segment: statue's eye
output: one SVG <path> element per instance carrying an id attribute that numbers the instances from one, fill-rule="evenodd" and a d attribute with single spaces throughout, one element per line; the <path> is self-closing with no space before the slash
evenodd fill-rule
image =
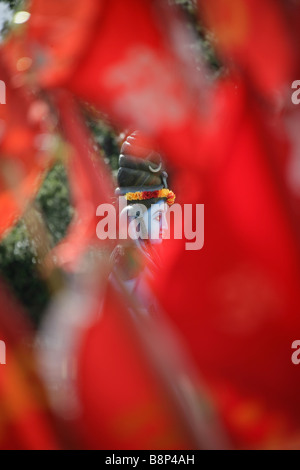
<path id="1" fill-rule="evenodd" d="M 159 213 L 155 216 L 154 220 L 158 221 L 159 222 L 160 222 L 162 218 L 162 214 L 160 213 Z"/>

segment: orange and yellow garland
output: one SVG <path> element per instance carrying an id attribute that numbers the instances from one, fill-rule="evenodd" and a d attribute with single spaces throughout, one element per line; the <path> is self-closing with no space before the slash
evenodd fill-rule
<path id="1" fill-rule="evenodd" d="M 146 191 L 130 192 L 126 193 L 125 198 L 129 201 L 135 201 L 139 200 L 140 201 L 155 198 L 166 198 L 166 202 L 170 207 L 175 201 L 175 195 L 172 190 L 166 189 L 160 189 L 162 190 L 150 191 Z"/>

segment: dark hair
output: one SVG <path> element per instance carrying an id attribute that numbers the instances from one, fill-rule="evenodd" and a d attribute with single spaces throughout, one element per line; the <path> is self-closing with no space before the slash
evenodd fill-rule
<path id="1" fill-rule="evenodd" d="M 141 200 L 127 201 L 127 204 L 130 205 L 139 204 L 143 204 L 147 209 L 151 208 L 151 205 L 153 205 L 161 201 L 166 201 L 166 198 L 150 198 L 152 199 Z"/>
<path id="2" fill-rule="evenodd" d="M 117 176 L 118 186 L 116 193 L 118 195 L 124 195 L 129 192 L 148 191 L 156 191 L 167 187 L 167 174 L 164 170 L 161 155 L 149 145 L 149 140 L 139 132 L 135 131 L 134 133 L 128 136 L 122 145 L 119 160 L 119 168 Z M 148 208 L 163 198 L 151 198 L 153 199 L 128 201 L 129 204 L 142 203 Z"/>

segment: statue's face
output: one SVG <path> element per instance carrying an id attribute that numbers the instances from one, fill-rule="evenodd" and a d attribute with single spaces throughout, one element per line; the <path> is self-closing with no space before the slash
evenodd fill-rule
<path id="1" fill-rule="evenodd" d="M 168 205 L 161 199 L 158 203 L 152 204 L 149 210 L 143 203 L 130 205 L 123 208 L 120 215 L 120 228 L 123 234 L 127 229 L 130 238 L 134 240 L 143 239 L 148 239 L 153 244 L 160 244 L 166 236 L 168 229 L 167 215 Z M 128 220 L 129 222 L 127 227 Z"/>
<path id="2" fill-rule="evenodd" d="M 144 212 L 143 218 L 147 228 L 148 228 L 148 237 L 149 241 L 153 244 L 160 244 L 162 241 L 168 228 L 168 225 L 166 215 L 168 206 L 163 200 L 156 203 L 151 205 L 151 206 L 148 210 Z"/>

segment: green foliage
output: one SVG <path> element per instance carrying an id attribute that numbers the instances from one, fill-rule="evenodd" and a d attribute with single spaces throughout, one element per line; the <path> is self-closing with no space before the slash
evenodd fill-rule
<path id="1" fill-rule="evenodd" d="M 46 306 L 49 300 L 49 293 L 46 285 L 39 276 L 37 268 L 38 260 L 35 248 L 33 244 L 30 240 L 24 222 L 20 221 L 12 230 L 0 245 L 0 269 L 1 275 L 10 285 L 18 298 L 27 310 L 34 324 L 37 325 Z"/>
<path id="2" fill-rule="evenodd" d="M 26 7 L 27 3 L 25 0 L 0 0 L 0 7 L 2 6 L 1 12 L 4 17 L 0 17 L 0 41 L 9 33 L 13 25 L 12 21 L 13 15 L 16 12 L 21 10 Z M 3 9 L 3 6 L 7 8 Z"/>
<path id="3" fill-rule="evenodd" d="M 17 7 L 20 2 L 19 0 L 0 0 L 4 3 L 8 3 L 11 9 L 13 9 Z"/>
<path id="4" fill-rule="evenodd" d="M 8 5 L 11 9 L 15 8 L 16 4 L 17 2 L 18 4 L 17 0 L 1 0 L 1 3 L 9 4 Z"/>
<path id="5" fill-rule="evenodd" d="M 41 209 L 46 225 L 54 244 L 60 241 L 65 235 L 69 224 L 72 218 L 74 211 L 70 204 L 68 179 L 63 165 L 57 163 L 48 174 L 37 196 L 36 200 Z"/>
<path id="6" fill-rule="evenodd" d="M 102 119 L 96 118 L 90 113 L 88 109 L 84 109 L 84 115 L 85 121 L 93 136 L 94 142 L 96 146 L 95 149 L 101 153 L 113 172 L 115 172 L 118 168 L 118 162 L 120 150 L 118 139 L 118 136 L 115 129 L 111 126 L 109 122 L 102 117 Z"/>
<path id="7" fill-rule="evenodd" d="M 194 34 L 194 41 L 190 46 L 198 57 L 200 57 L 200 53 L 206 64 L 211 70 L 216 77 L 223 72 L 221 61 L 220 61 L 212 44 L 213 42 L 211 33 L 205 27 L 201 20 L 197 5 L 197 0 L 169 0 L 171 4 L 176 4 L 182 10 L 186 17 L 186 21 L 188 28 L 190 28 Z"/>
<path id="8" fill-rule="evenodd" d="M 0 272 L 4 279 L 6 279 L 14 291 L 17 297 L 26 308 L 33 323 L 37 326 L 50 299 L 50 294 L 47 285 L 42 279 L 39 273 L 39 267 L 40 261 L 37 255 L 37 249 L 34 241 L 30 237 L 22 219 L 10 232 L 5 238 L 0 245 Z M 48 173 L 38 194 L 36 200 L 36 204 L 44 218 L 45 224 L 51 236 L 53 245 L 60 241 L 65 235 L 73 214 L 73 209 L 70 204 L 68 183 L 66 173 L 62 164 L 56 164 Z"/>

